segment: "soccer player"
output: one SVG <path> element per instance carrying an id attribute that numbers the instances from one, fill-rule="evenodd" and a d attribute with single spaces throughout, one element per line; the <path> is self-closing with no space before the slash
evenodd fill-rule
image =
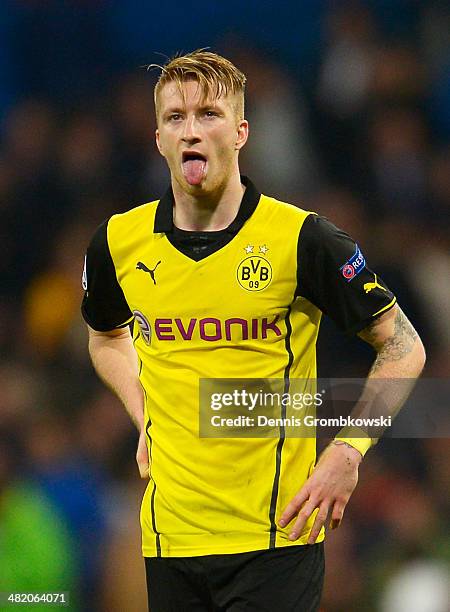
<path id="1" fill-rule="evenodd" d="M 89 349 L 95 369 L 107 385 L 119 396 L 140 432 L 137 456 L 141 476 L 150 479 L 142 503 L 141 520 L 150 610 L 156 612 L 201 610 L 310 611 L 319 607 L 324 571 L 323 538 L 326 521 L 337 527 L 357 482 L 359 464 L 372 442 L 371 438 L 337 436 L 316 461 L 315 439 L 287 437 L 281 427 L 277 438 L 199 437 L 199 379 L 279 378 L 288 390 L 289 379 L 315 379 L 315 346 L 322 312 L 332 317 L 345 332 L 357 333 L 374 347 L 377 355 L 368 378 L 418 377 L 424 363 L 424 349 L 419 338 L 384 282 L 367 267 L 363 254 L 353 240 L 322 217 L 259 193 L 250 180 L 239 173 L 238 156 L 248 137 L 249 126 L 244 117 L 244 76 L 229 60 L 208 51 L 198 51 L 173 59 L 163 66 L 155 90 L 157 124 L 156 143 L 170 170 L 171 184 L 163 198 L 111 217 L 98 228 L 87 251 L 82 311 L 89 328 Z"/>

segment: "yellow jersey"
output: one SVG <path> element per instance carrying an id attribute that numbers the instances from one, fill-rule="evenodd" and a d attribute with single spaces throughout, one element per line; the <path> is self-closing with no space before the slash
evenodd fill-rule
<path id="1" fill-rule="evenodd" d="M 316 343 L 322 312 L 330 313 L 346 330 L 354 332 L 366 325 L 372 317 L 389 308 L 396 300 L 383 284 L 366 294 L 361 285 L 373 276 L 353 240 L 313 213 L 258 193 L 250 181 L 243 178 L 246 188 L 237 217 L 227 229 L 220 232 L 183 232 L 172 225 L 173 198 L 171 189 L 163 198 L 111 217 L 97 232 L 87 252 L 83 314 L 90 326 L 103 332 L 133 322 L 133 337 L 140 364 L 140 379 L 145 395 L 145 422 L 152 473 L 142 502 L 141 519 L 144 556 L 192 556 L 253 551 L 269 548 L 305 544 L 316 513 L 309 519 L 298 542 L 288 540 L 289 528 L 279 528 L 276 520 L 312 472 L 316 458 L 316 444 L 314 438 L 290 438 L 283 435 L 267 438 L 202 438 L 199 434 L 199 379 L 282 379 L 288 385 L 289 378 L 316 379 Z"/>

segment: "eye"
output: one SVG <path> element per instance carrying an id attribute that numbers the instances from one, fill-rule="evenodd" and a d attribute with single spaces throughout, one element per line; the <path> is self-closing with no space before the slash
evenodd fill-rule
<path id="1" fill-rule="evenodd" d="M 218 113 L 215 111 L 211 110 L 207 110 L 206 112 L 205 110 L 205 116 L 209 118 L 218 116 Z"/>
<path id="2" fill-rule="evenodd" d="M 168 116 L 167 120 L 171 122 L 174 121 L 178 121 L 182 119 L 182 117 L 181 113 L 173 113 Z"/>

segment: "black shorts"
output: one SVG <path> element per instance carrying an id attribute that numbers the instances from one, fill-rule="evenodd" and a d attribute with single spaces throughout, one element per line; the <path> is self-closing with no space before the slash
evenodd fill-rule
<path id="1" fill-rule="evenodd" d="M 318 610 L 323 586 L 324 572 L 324 550 L 323 543 L 312 545 L 302 545 L 244 553 L 172 558 L 145 558 L 149 607 L 150 612 L 238 612 L 243 611 L 266 612 L 313 612 Z"/>

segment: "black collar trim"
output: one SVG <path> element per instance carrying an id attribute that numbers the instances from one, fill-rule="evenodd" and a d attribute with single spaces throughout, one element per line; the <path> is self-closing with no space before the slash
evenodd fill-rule
<path id="1" fill-rule="evenodd" d="M 229 233 L 236 234 L 253 213 L 257 206 L 261 195 L 255 187 L 248 177 L 241 175 L 241 181 L 246 187 L 238 212 L 235 218 L 226 230 Z M 171 186 L 160 200 L 158 204 L 155 216 L 153 233 L 168 233 L 173 232 L 174 225 L 173 222 L 173 211 L 174 201 L 172 189 Z"/>

